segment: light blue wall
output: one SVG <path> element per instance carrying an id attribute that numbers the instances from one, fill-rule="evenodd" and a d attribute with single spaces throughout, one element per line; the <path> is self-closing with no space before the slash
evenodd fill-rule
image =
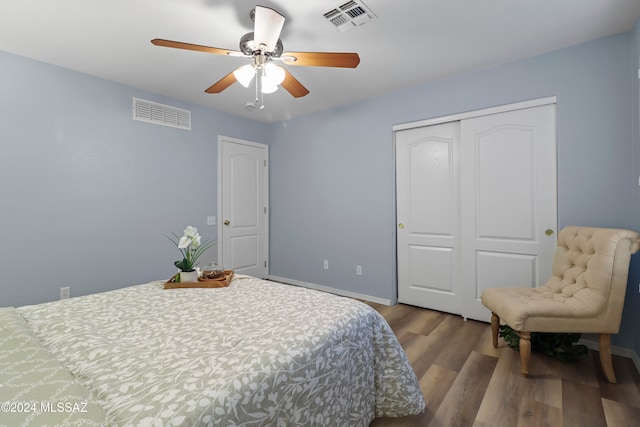
<path id="1" fill-rule="evenodd" d="M 217 214 L 217 138 L 219 134 L 265 143 L 266 125 L 201 107 L 182 103 L 118 84 L 13 55 L 0 52 L 0 216 L 0 306 L 29 304 L 58 299 L 60 286 L 71 286 L 71 295 L 81 295 L 169 277 L 175 270 L 171 263 L 180 255 L 163 234 L 173 231 L 180 234 L 186 225 L 196 226 L 205 238 L 215 239 L 216 229 L 206 226 L 206 216 Z M 132 120 L 132 100 L 133 96 L 192 110 L 192 132 Z"/>
<path id="2" fill-rule="evenodd" d="M 217 138 L 219 134 L 270 144 L 270 265 L 270 274 L 383 299 L 395 300 L 395 206 L 392 125 L 541 97 L 558 96 L 559 223 L 620 227 L 640 229 L 640 190 L 635 184 L 640 171 L 637 70 L 640 53 L 640 29 L 633 31 L 521 61 L 396 92 L 372 100 L 271 125 L 266 125 L 41 63 L 0 52 L 0 148 L 0 270 L 0 305 L 22 305 L 57 299 L 60 286 L 71 286 L 73 296 L 96 292 L 170 276 L 176 251 L 162 234 L 171 231 L 180 232 L 187 223 L 198 227 L 206 238 L 216 238 L 214 228 L 205 226 L 206 215 L 216 215 Z M 131 120 L 131 98 L 135 96 L 193 110 L 193 130 L 189 132 Z M 640 335 L 636 331 L 640 315 L 640 298 L 635 284 L 629 288 L 621 333 L 613 343 L 640 351 Z M 640 282 L 640 266 L 635 256 L 630 283 Z M 355 276 L 355 265 L 363 265 L 363 277 Z M 322 270 L 322 259 L 330 260 L 330 270 Z"/>
<path id="3" fill-rule="evenodd" d="M 630 56 L 630 72 L 632 103 L 632 126 L 634 174 L 633 178 L 634 198 L 634 229 L 640 231 L 640 185 L 636 185 L 636 180 L 640 179 L 640 82 L 638 73 L 640 69 L 640 20 L 638 20 L 632 32 L 632 48 Z M 625 303 L 624 318 L 622 335 L 634 338 L 629 343 L 629 348 L 633 349 L 640 356 L 640 334 L 638 326 L 640 322 L 640 260 L 637 254 L 631 266 L 629 281 Z"/>
<path id="4" fill-rule="evenodd" d="M 344 108 L 324 112 L 272 125 L 270 138 L 271 174 L 271 274 L 393 301 L 396 293 L 394 171 L 392 125 L 547 96 L 557 96 L 559 225 L 586 225 L 630 228 L 634 226 L 633 193 L 630 57 L 633 35 L 625 33 L 524 60 L 404 90 Z M 635 334 L 630 332 L 613 343 L 628 346 Z M 355 265 L 363 265 L 363 277 L 355 276 Z M 330 270 L 322 270 L 322 259 L 330 259 Z M 637 311 L 640 305 L 634 293 L 631 309 Z"/>

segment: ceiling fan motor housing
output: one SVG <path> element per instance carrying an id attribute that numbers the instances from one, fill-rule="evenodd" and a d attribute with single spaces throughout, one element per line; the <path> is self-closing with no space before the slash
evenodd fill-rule
<path id="1" fill-rule="evenodd" d="M 256 53 L 260 53 L 262 49 L 255 45 L 254 32 L 249 32 L 243 36 L 240 40 L 239 46 L 241 52 L 248 56 L 251 56 Z M 281 39 L 278 39 L 275 49 L 271 52 L 264 52 L 264 53 L 274 57 L 280 57 L 283 51 L 283 45 Z"/>

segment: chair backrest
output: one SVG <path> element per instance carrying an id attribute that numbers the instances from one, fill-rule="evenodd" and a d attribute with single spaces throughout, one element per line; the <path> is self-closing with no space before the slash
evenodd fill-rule
<path id="1" fill-rule="evenodd" d="M 630 256 L 640 249 L 640 235 L 632 230 L 569 226 L 562 229 L 558 235 L 558 242 L 553 264 L 552 278 L 543 286 L 550 288 L 554 294 L 554 298 L 570 305 L 575 305 L 577 317 L 592 318 L 599 329 L 592 332 L 617 333 L 619 329 L 627 284 Z"/>

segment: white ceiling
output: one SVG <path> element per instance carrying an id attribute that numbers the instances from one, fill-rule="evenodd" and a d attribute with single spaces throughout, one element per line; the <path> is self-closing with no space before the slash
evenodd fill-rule
<path id="1" fill-rule="evenodd" d="M 6 51 L 157 93 L 265 122 L 278 121 L 376 96 L 390 91 L 516 60 L 632 29 L 640 13 L 640 0 L 362 0 L 378 18 L 349 31 L 341 32 L 323 17 L 324 13 L 347 2 L 343 0 L 306 1 L 296 0 L 0 0 L 0 50 Z M 237 82 L 220 94 L 205 94 L 204 90 L 238 66 L 248 63 L 247 59 L 153 46 L 149 40 L 159 38 L 237 50 L 240 36 L 254 29 L 248 13 L 257 4 L 274 8 L 287 18 L 281 36 L 285 51 L 359 52 L 361 62 L 357 69 L 287 66 L 288 70 L 311 91 L 307 97 L 296 99 L 283 89 L 264 97 L 265 110 L 245 111 L 245 103 L 255 98 L 255 88 L 243 88 Z"/>

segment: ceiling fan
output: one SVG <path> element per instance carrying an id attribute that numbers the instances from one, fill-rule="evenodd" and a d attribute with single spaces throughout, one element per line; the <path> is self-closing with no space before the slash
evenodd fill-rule
<path id="1" fill-rule="evenodd" d="M 251 18 L 254 23 L 254 31 L 246 34 L 241 38 L 239 51 L 180 42 L 162 39 L 154 39 L 150 41 L 153 45 L 225 55 L 250 58 L 251 63 L 240 67 L 228 74 L 204 91 L 208 93 L 220 93 L 237 81 L 247 88 L 255 76 L 256 78 L 256 102 L 259 85 L 261 93 L 273 93 L 279 84 L 295 98 L 303 97 L 309 93 L 308 89 L 283 67 L 275 65 L 273 61 L 278 61 L 288 65 L 299 66 L 314 66 L 356 68 L 360 60 L 358 53 L 327 52 L 283 52 L 283 44 L 279 37 L 285 21 L 285 17 L 273 9 L 262 6 L 256 6 L 251 12 Z"/>

